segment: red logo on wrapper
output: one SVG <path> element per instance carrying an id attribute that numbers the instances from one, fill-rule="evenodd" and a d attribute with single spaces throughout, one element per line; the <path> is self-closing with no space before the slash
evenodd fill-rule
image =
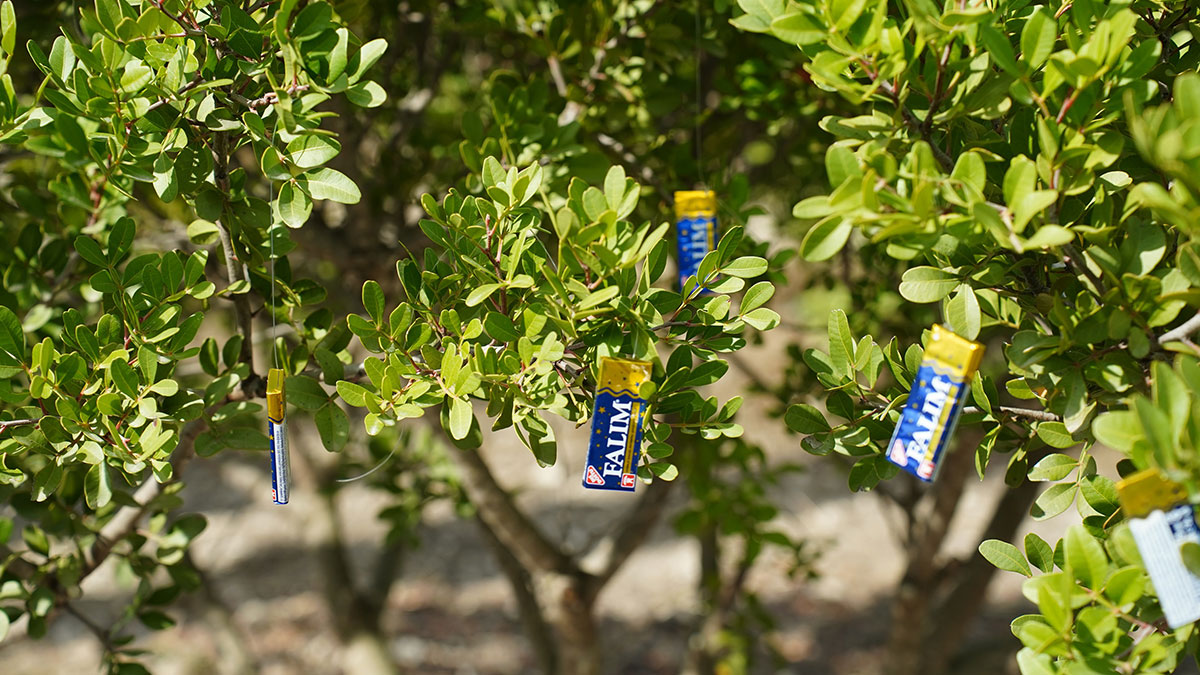
<path id="1" fill-rule="evenodd" d="M 903 466 L 907 461 L 906 450 L 903 442 L 898 439 L 891 449 L 890 457 L 892 461 Z"/>
<path id="2" fill-rule="evenodd" d="M 932 477 L 934 466 L 933 462 L 922 462 L 918 468 L 918 476 L 922 478 L 928 479 Z"/>
<path id="3" fill-rule="evenodd" d="M 587 469 L 585 476 L 585 483 L 592 485 L 604 485 L 605 481 L 595 467 L 589 466 Z"/>
<path id="4" fill-rule="evenodd" d="M 631 488 L 635 487 L 635 474 L 627 473 L 622 475 L 621 480 L 621 487 L 626 488 Z"/>

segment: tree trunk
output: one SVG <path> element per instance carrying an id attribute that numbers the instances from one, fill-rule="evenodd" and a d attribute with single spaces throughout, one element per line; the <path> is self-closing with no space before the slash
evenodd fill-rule
<path id="1" fill-rule="evenodd" d="M 889 637 L 885 673 L 889 675 L 937 675 L 925 670 L 924 657 L 933 597 L 943 579 L 938 562 L 938 556 L 963 490 L 965 479 L 971 467 L 972 454 L 964 451 L 948 453 L 939 479 L 927 495 L 916 504 L 911 522 L 906 550 L 907 568 L 897 589 L 892 611 L 892 631 Z"/>
<path id="2" fill-rule="evenodd" d="M 949 456 L 943 475 L 931 496 L 933 504 L 929 514 L 914 513 L 907 552 L 908 566 L 897 591 L 892 613 L 893 628 L 889 641 L 887 675 L 943 675 L 958 651 L 982 605 L 995 568 L 978 553 L 973 553 L 966 559 L 939 563 L 938 555 L 961 496 L 965 480 L 970 471 L 970 453 L 960 451 Z M 1038 484 L 1026 481 L 1016 488 L 1007 489 L 996 506 L 981 538 L 1008 541 L 1014 537 L 1038 493 Z"/>
<path id="3" fill-rule="evenodd" d="M 616 534 L 599 541 L 585 555 L 571 556 L 545 535 L 509 494 L 496 481 L 483 457 L 476 450 L 464 450 L 451 445 L 451 454 L 462 473 L 464 489 L 477 512 L 477 520 L 516 596 L 521 619 L 543 673 L 547 675 L 598 675 L 603 672 L 599 636 L 594 610 L 595 600 L 605 585 L 633 552 L 643 543 L 664 509 L 671 484 L 658 481 L 646 487 L 615 529 Z"/>

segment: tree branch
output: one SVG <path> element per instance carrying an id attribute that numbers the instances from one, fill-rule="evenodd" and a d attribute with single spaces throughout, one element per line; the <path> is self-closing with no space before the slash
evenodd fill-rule
<path id="1" fill-rule="evenodd" d="M 1184 323 L 1158 337 L 1158 341 L 1160 345 L 1174 341 L 1182 341 L 1198 331 L 1200 331 L 1200 313 L 1198 313 Z"/>
<path id="2" fill-rule="evenodd" d="M 589 593 L 597 593 L 643 543 L 664 511 L 674 482 L 670 482 L 659 479 L 650 484 L 643 492 L 638 501 L 617 524 L 615 535 L 604 538 L 594 548 L 596 561 L 586 566 L 595 570 L 590 580 Z"/>
<path id="3" fill-rule="evenodd" d="M 538 600 L 530 573 L 521 563 L 482 517 L 477 513 L 476 522 L 503 573 L 508 579 L 517 601 L 519 615 L 526 634 L 533 648 L 542 672 L 547 674 L 557 672 L 558 650 L 553 631 L 546 619 L 545 612 Z"/>
<path id="4" fill-rule="evenodd" d="M 497 483 L 488 466 L 476 450 L 464 450 L 449 442 L 452 456 L 463 473 L 464 487 L 470 499 L 478 508 L 479 516 L 495 534 L 498 540 L 516 556 L 527 570 L 553 571 L 568 574 L 578 572 L 573 561 L 559 548 L 549 541 L 525 513 L 518 509 L 511 496 Z"/>
<path id="5" fill-rule="evenodd" d="M 86 553 L 84 563 L 79 577 L 81 581 L 93 572 L 108 558 L 116 544 L 132 533 L 142 519 L 151 509 L 156 498 L 161 495 L 166 486 L 179 480 L 179 476 L 187 462 L 194 456 L 194 444 L 197 437 L 207 426 L 207 415 L 185 425 L 172 458 L 172 477 L 168 482 L 161 483 L 156 480 L 149 480 L 141 485 L 132 497 L 139 505 L 122 507 L 107 524 L 100 530 L 94 543 Z"/>
<path id="6" fill-rule="evenodd" d="M 951 156 L 931 141 L 932 136 L 931 131 L 926 130 L 921 120 L 900 100 L 899 93 L 891 83 L 885 80 L 880 83 L 880 89 L 889 96 L 909 127 L 918 133 L 929 145 L 935 157 L 945 171 L 949 172 L 952 168 L 954 163 Z"/>
<path id="7" fill-rule="evenodd" d="M 249 366 L 250 376 L 244 381 L 244 386 L 251 385 L 257 381 L 253 358 L 253 322 L 248 300 L 243 293 L 232 294 L 238 321 L 239 330 L 243 338 L 238 359 Z M 217 185 L 222 194 L 223 206 L 222 210 L 223 214 L 227 205 L 229 189 L 228 174 L 228 142 L 224 133 L 219 132 L 214 135 L 213 152 L 215 165 L 214 174 Z M 228 281 L 231 285 L 237 281 L 249 281 L 245 276 L 237 259 L 230 231 L 224 222 L 224 217 L 215 222 L 224 256 Z"/>

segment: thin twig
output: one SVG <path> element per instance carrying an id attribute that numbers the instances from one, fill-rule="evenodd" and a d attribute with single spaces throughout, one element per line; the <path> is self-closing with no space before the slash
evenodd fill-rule
<path id="1" fill-rule="evenodd" d="M 8 420 L 0 421 L 0 433 L 11 427 L 26 426 L 35 424 L 40 420 L 36 419 L 16 419 L 12 420 Z"/>
<path id="2" fill-rule="evenodd" d="M 1162 344 L 1174 341 L 1181 341 L 1200 330 L 1200 313 L 1198 313 L 1179 326 L 1165 333 L 1158 338 L 1158 342 Z"/>

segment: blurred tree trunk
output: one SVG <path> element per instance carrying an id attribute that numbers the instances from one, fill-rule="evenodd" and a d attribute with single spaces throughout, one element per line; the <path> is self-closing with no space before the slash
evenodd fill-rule
<path id="1" fill-rule="evenodd" d="M 401 550 L 398 544 L 387 544 L 380 552 L 369 588 L 362 588 L 351 564 L 342 532 L 337 488 L 334 479 L 336 455 L 313 452 L 309 444 L 295 443 L 293 455 L 300 458 L 304 471 L 298 476 L 312 491 L 311 508 L 308 521 L 321 567 L 327 607 L 334 630 L 342 646 L 341 671 L 358 675 L 397 675 L 399 669 L 388 647 L 388 642 L 381 623 L 382 613 L 401 558 Z"/>
<path id="2" fill-rule="evenodd" d="M 964 560 L 954 558 L 946 560 L 941 550 L 960 502 L 965 481 L 971 470 L 972 454 L 962 450 L 949 454 L 938 481 L 925 496 L 904 505 L 909 518 L 905 573 L 896 591 L 892 612 L 892 631 L 889 637 L 885 670 L 886 675 L 943 675 L 961 646 L 982 605 L 995 568 L 976 552 Z M 1012 540 L 1037 494 L 1037 484 L 1026 481 L 1016 488 L 1007 489 L 995 508 L 981 539 Z"/>
<path id="3" fill-rule="evenodd" d="M 589 550 L 579 555 L 569 555 L 557 544 L 549 540 L 512 498 L 496 481 L 487 464 L 476 450 L 463 450 L 452 445 L 452 455 L 462 472 L 465 490 L 477 511 L 477 520 L 516 596 L 522 623 L 544 675 L 597 675 L 604 672 L 594 607 L 599 593 L 628 558 L 644 541 L 664 509 L 671 484 L 660 480 L 644 488 L 636 502 L 622 518 L 613 535 L 595 543 Z"/>

